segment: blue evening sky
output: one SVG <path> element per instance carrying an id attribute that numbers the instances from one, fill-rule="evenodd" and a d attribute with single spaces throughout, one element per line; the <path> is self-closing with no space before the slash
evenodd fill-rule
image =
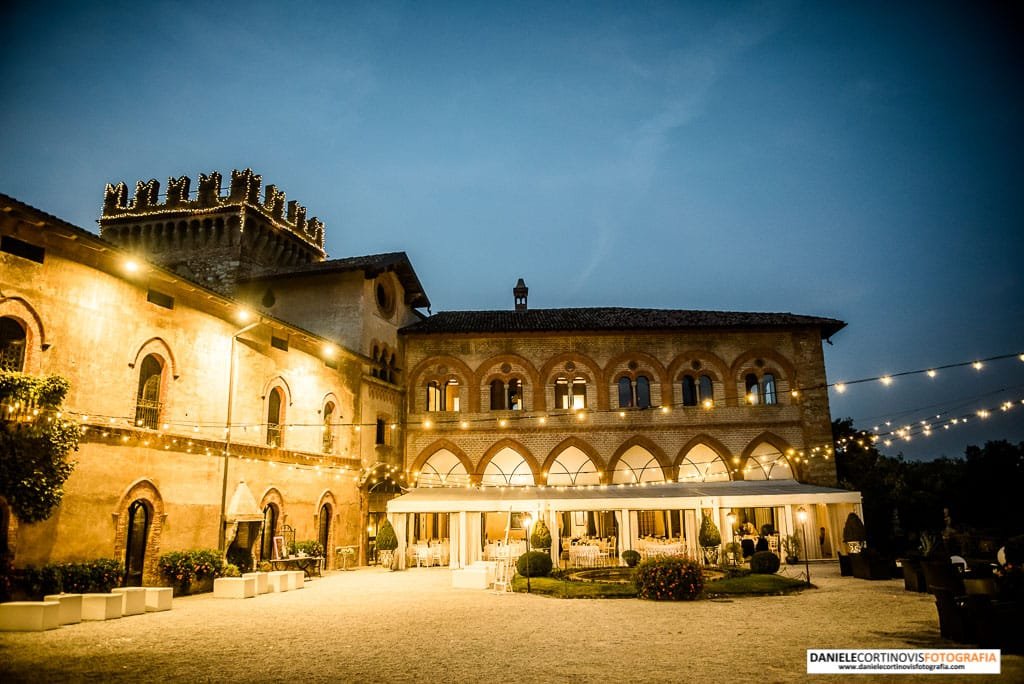
<path id="1" fill-rule="evenodd" d="M 790 312 L 837 317 L 850 323 L 825 350 L 830 381 L 849 380 L 1024 351 L 1024 298 L 1021 294 L 1024 85 L 1024 35 L 1020 3 L 671 3 L 12 2 L 0 21 L 0 136 L 0 191 L 94 231 L 105 183 L 174 176 L 250 166 L 326 222 L 330 257 L 406 250 L 436 310 L 510 308 L 516 278 L 528 281 L 531 307 L 620 306 Z M 966 444 L 1001 438 L 1024 441 L 1024 362 L 1012 359 L 972 369 L 853 386 L 832 398 L 833 416 L 852 416 L 860 427 L 966 413 L 1014 400 L 1018 409 L 885 450 L 917 458 L 961 455 Z"/>

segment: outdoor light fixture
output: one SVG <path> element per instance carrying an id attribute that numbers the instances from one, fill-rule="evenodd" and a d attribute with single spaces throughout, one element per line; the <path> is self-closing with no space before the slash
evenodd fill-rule
<path id="1" fill-rule="evenodd" d="M 129 259 L 124 262 L 123 267 L 127 273 L 132 274 L 137 273 L 140 269 L 139 263 L 133 259 Z"/>
<path id="2" fill-rule="evenodd" d="M 805 523 L 807 519 L 807 512 L 802 506 L 797 509 L 797 518 L 801 526 L 802 537 L 804 545 L 805 569 L 807 584 L 811 586 L 811 580 L 809 570 L 809 560 L 808 558 L 809 548 L 807 544 L 807 540 Z"/>

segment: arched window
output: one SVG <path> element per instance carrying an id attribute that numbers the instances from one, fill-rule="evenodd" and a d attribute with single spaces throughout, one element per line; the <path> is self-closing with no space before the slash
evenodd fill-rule
<path id="1" fill-rule="evenodd" d="M 573 379 L 572 388 L 572 409 L 581 409 L 586 408 L 586 386 L 587 384 L 585 378 L 578 376 Z"/>
<path id="2" fill-rule="evenodd" d="M 426 386 L 426 410 L 429 412 L 437 412 L 442 410 L 443 403 L 442 400 L 442 391 L 440 385 L 437 381 L 429 381 Z"/>
<path id="3" fill-rule="evenodd" d="M 150 525 L 150 515 L 146 503 L 141 499 L 137 499 L 129 507 L 126 531 L 125 570 L 125 580 L 126 586 L 142 586 L 147 538 Z"/>
<path id="4" fill-rule="evenodd" d="M 328 402 L 325 406 L 323 413 L 323 438 L 322 449 L 324 454 L 329 454 L 334 452 L 334 447 L 335 433 L 334 435 L 335 406 L 333 402 Z"/>
<path id="5" fill-rule="evenodd" d="M 320 507 L 319 518 L 319 530 L 318 539 L 324 551 L 325 557 L 329 557 L 329 550 L 331 519 L 331 508 L 329 504 L 325 503 Z"/>
<path id="6" fill-rule="evenodd" d="M 451 378 L 445 382 L 443 395 L 444 397 L 444 410 L 450 412 L 459 412 L 460 407 L 459 381 L 455 378 Z"/>
<path id="7" fill-rule="evenodd" d="M 754 374 L 750 373 L 745 376 L 744 387 L 745 385 L 745 395 L 747 403 L 751 405 L 756 405 L 760 403 L 761 396 L 760 393 L 760 385 L 757 376 Z"/>
<path id="8" fill-rule="evenodd" d="M 633 407 L 632 385 L 629 377 L 622 377 L 618 382 L 618 390 L 619 404 L 620 408 Z"/>
<path id="9" fill-rule="evenodd" d="M 279 388 L 275 387 L 271 391 L 268 397 L 267 410 L 267 428 L 266 445 L 273 447 L 280 447 L 282 444 L 282 432 L 281 428 L 283 407 L 283 391 Z"/>
<path id="10" fill-rule="evenodd" d="M 697 389 L 697 385 L 695 379 L 690 375 L 684 375 L 681 383 L 682 395 L 682 402 L 684 406 L 696 406 L 698 402 Z"/>
<path id="11" fill-rule="evenodd" d="M 10 317 L 2 317 L 0 321 L 0 370 L 16 372 L 22 372 L 24 367 L 27 335 L 25 330 L 18 321 Z"/>
<path id="12" fill-rule="evenodd" d="M 762 376 L 762 383 L 764 404 L 769 405 L 774 405 L 778 403 L 775 378 L 773 374 L 767 373 Z"/>
<path id="13" fill-rule="evenodd" d="M 570 408 L 569 391 L 569 379 L 563 376 L 559 376 L 555 381 L 555 409 L 566 409 Z"/>
<path id="14" fill-rule="evenodd" d="M 277 533 L 277 528 L 278 514 L 276 506 L 269 502 L 263 510 L 263 523 L 261 531 L 260 550 L 260 556 L 261 560 L 270 560 L 274 558 L 274 553 L 273 540 Z"/>
<path id="15" fill-rule="evenodd" d="M 499 379 L 495 379 L 490 384 L 490 406 L 491 410 L 504 410 L 506 407 L 505 385 L 503 381 Z"/>
<path id="16" fill-rule="evenodd" d="M 160 396 L 163 367 L 159 359 L 154 354 L 149 354 L 143 360 L 140 367 L 135 422 L 136 426 L 154 429 L 158 427 L 161 410 Z"/>
<path id="17" fill-rule="evenodd" d="M 650 387 L 650 380 L 645 376 L 641 375 L 636 378 L 636 403 L 637 407 L 643 409 L 650 408 L 651 404 Z"/>
<path id="18" fill-rule="evenodd" d="M 510 410 L 522 410 L 522 405 L 523 393 L 521 380 L 514 378 L 507 383 L 507 408 Z"/>
<path id="19" fill-rule="evenodd" d="M 701 375 L 699 382 L 699 399 L 702 404 L 709 407 L 713 405 L 714 401 L 714 397 L 713 382 L 710 376 L 706 375 Z"/>

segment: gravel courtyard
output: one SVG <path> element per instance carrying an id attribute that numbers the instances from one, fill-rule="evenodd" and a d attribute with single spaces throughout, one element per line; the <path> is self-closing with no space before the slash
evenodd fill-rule
<path id="1" fill-rule="evenodd" d="M 306 582 L 304 590 L 240 600 L 213 599 L 211 594 L 175 599 L 173 611 L 70 626 L 43 633 L 0 633 L 0 682 L 22 681 L 363 682 L 393 681 L 440 682 L 677 682 L 780 682 L 805 676 L 805 648 L 919 648 L 952 646 L 939 638 L 936 612 L 930 595 L 903 592 L 902 581 L 871 582 L 838 577 L 837 566 L 811 566 L 816 588 L 796 595 L 678 603 L 659 603 L 636 600 L 563 600 L 537 596 L 451 588 L 448 569 L 424 568 L 392 573 L 375 568 L 336 573 Z M 1004 655 L 1002 681 L 1024 681 L 1024 658 Z M 954 676 L 930 675 L 932 682 L 957 681 Z M 868 681 L 863 677 L 834 676 L 834 681 Z M 987 679 L 976 676 L 962 678 L 975 683 Z M 885 677 L 886 682 L 908 677 Z"/>

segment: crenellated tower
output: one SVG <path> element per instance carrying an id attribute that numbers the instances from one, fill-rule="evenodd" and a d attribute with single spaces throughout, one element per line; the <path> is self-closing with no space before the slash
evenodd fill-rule
<path id="1" fill-rule="evenodd" d="M 285 193 L 273 185 L 267 185 L 261 194 L 262 177 L 248 169 L 232 171 L 229 191 L 223 194 L 221 173 L 200 174 L 195 196 L 191 195 L 191 179 L 187 176 L 169 178 L 164 202 L 160 201 L 160 186 L 158 180 L 138 181 L 131 201 L 125 182 L 106 185 L 100 228 L 103 238 L 221 293 L 232 294 L 239 279 L 285 270 L 325 260 L 324 225 L 316 218 L 306 218 L 306 208 L 294 201 L 286 202 Z"/>

